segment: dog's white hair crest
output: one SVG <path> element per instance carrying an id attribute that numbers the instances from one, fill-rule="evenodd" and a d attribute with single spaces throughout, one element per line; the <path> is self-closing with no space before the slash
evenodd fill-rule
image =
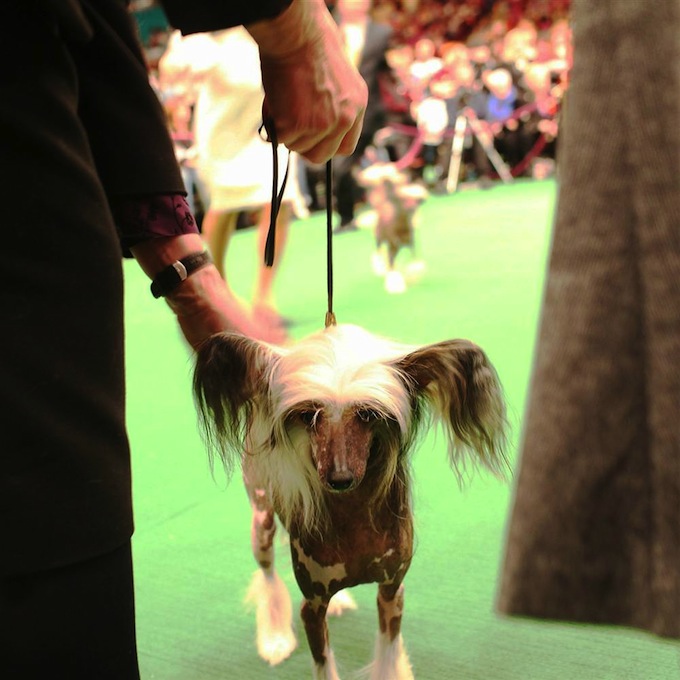
<path id="1" fill-rule="evenodd" d="M 375 335 L 358 326 L 343 324 L 327 328 L 302 340 L 293 347 L 286 350 L 270 367 L 269 382 L 275 419 L 282 417 L 295 405 L 305 402 L 317 402 L 337 411 L 355 404 L 372 408 L 385 416 L 396 420 L 402 432 L 406 432 L 410 426 L 411 402 L 402 377 L 395 362 L 416 347 L 399 344 Z"/>

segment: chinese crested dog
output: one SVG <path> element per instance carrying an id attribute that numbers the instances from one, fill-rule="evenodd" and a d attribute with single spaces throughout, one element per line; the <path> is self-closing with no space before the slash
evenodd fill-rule
<path id="1" fill-rule="evenodd" d="M 372 256 L 373 269 L 378 276 L 384 277 L 385 290 L 390 293 L 401 293 L 406 290 L 408 279 L 413 280 L 419 277 L 424 269 L 424 263 L 416 257 L 415 237 L 418 207 L 428 197 L 428 192 L 422 185 L 410 183 L 406 173 L 397 169 L 396 164 L 376 162 L 358 173 L 357 182 L 366 189 L 366 200 L 374 212 L 375 226 L 375 250 Z M 403 271 L 396 266 L 397 255 L 404 249 L 409 249 L 411 258 Z"/>
<path id="2" fill-rule="evenodd" d="M 273 665 L 288 657 L 295 647 L 290 596 L 274 568 L 273 540 L 277 516 L 289 533 L 293 570 L 304 599 L 301 615 L 313 661 L 314 679 L 338 679 L 326 621 L 326 614 L 354 606 L 343 589 L 366 583 L 377 583 L 378 631 L 370 677 L 376 680 L 405 680 L 414 678 L 400 631 L 404 599 L 403 581 L 413 556 L 413 527 L 410 491 L 410 455 L 419 435 L 432 420 L 446 430 L 449 465 L 462 478 L 468 469 L 481 466 L 502 477 L 507 465 L 504 453 L 506 421 L 504 400 L 497 374 L 482 349 L 467 340 L 451 340 L 424 346 L 407 346 L 387 341 L 353 325 L 338 325 L 312 335 L 286 349 L 227 332 L 210 337 L 198 352 L 194 381 L 196 399 L 209 450 L 218 454 L 228 468 L 241 464 L 252 508 L 252 548 L 259 567 L 250 590 L 257 599 L 257 643 L 260 656 Z"/>

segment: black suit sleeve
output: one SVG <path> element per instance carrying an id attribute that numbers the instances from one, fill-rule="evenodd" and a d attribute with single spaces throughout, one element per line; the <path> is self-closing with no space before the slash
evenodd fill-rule
<path id="1" fill-rule="evenodd" d="M 124 3 L 119 0 L 83 0 L 81 5 L 92 32 L 90 40 L 72 44 L 72 53 L 78 74 L 80 91 L 79 116 L 86 130 L 100 179 L 109 197 L 161 193 L 184 192 L 184 187 L 167 127 L 166 116 L 156 94 L 149 84 L 148 74 L 133 20 Z"/>
<path id="2" fill-rule="evenodd" d="M 291 0 L 162 0 L 162 4 L 171 25 L 185 34 L 217 30 L 254 22 L 260 20 L 275 18 L 292 4 Z"/>

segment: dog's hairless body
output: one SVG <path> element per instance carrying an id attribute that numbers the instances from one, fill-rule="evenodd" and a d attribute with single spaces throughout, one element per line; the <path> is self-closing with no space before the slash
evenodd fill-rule
<path id="1" fill-rule="evenodd" d="M 326 608 L 331 597 L 341 589 L 372 582 L 379 585 L 378 607 L 381 633 L 393 640 L 399 635 L 403 605 L 402 582 L 411 561 L 413 542 L 413 530 L 409 509 L 403 494 L 395 485 L 382 506 L 375 509 L 370 519 L 356 508 L 367 507 L 369 499 L 365 497 L 372 492 L 370 479 L 365 478 L 357 489 L 342 496 L 328 498 L 329 515 L 333 521 L 323 536 L 296 536 L 295 527 L 291 527 L 291 553 L 296 579 L 306 601 L 303 606 L 302 615 L 313 656 L 317 663 L 323 663 L 327 640 L 325 621 Z M 401 519 L 395 523 L 395 516 Z"/>

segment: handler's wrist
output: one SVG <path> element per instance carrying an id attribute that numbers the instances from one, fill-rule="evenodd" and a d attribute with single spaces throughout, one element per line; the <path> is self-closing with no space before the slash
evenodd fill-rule
<path id="1" fill-rule="evenodd" d="M 293 0 L 292 4 L 277 17 L 273 19 L 250 24 L 245 27 L 257 43 L 262 57 L 276 59 L 289 57 L 297 52 L 307 44 L 316 40 L 322 36 L 321 27 L 324 21 L 333 21 L 323 0 Z"/>
<path id="2" fill-rule="evenodd" d="M 212 263 L 212 259 L 207 251 L 202 251 L 196 252 L 176 260 L 156 274 L 150 286 L 152 294 L 155 298 L 166 297 L 175 291 L 182 283 L 196 272 Z"/>
<path id="3" fill-rule="evenodd" d="M 197 347 L 200 342 L 212 334 L 233 328 L 233 319 L 226 304 L 226 287 L 225 282 L 214 265 L 210 265 L 200 269 L 165 298 L 166 303 L 177 317 L 184 332 L 185 336 L 192 346 Z"/>

